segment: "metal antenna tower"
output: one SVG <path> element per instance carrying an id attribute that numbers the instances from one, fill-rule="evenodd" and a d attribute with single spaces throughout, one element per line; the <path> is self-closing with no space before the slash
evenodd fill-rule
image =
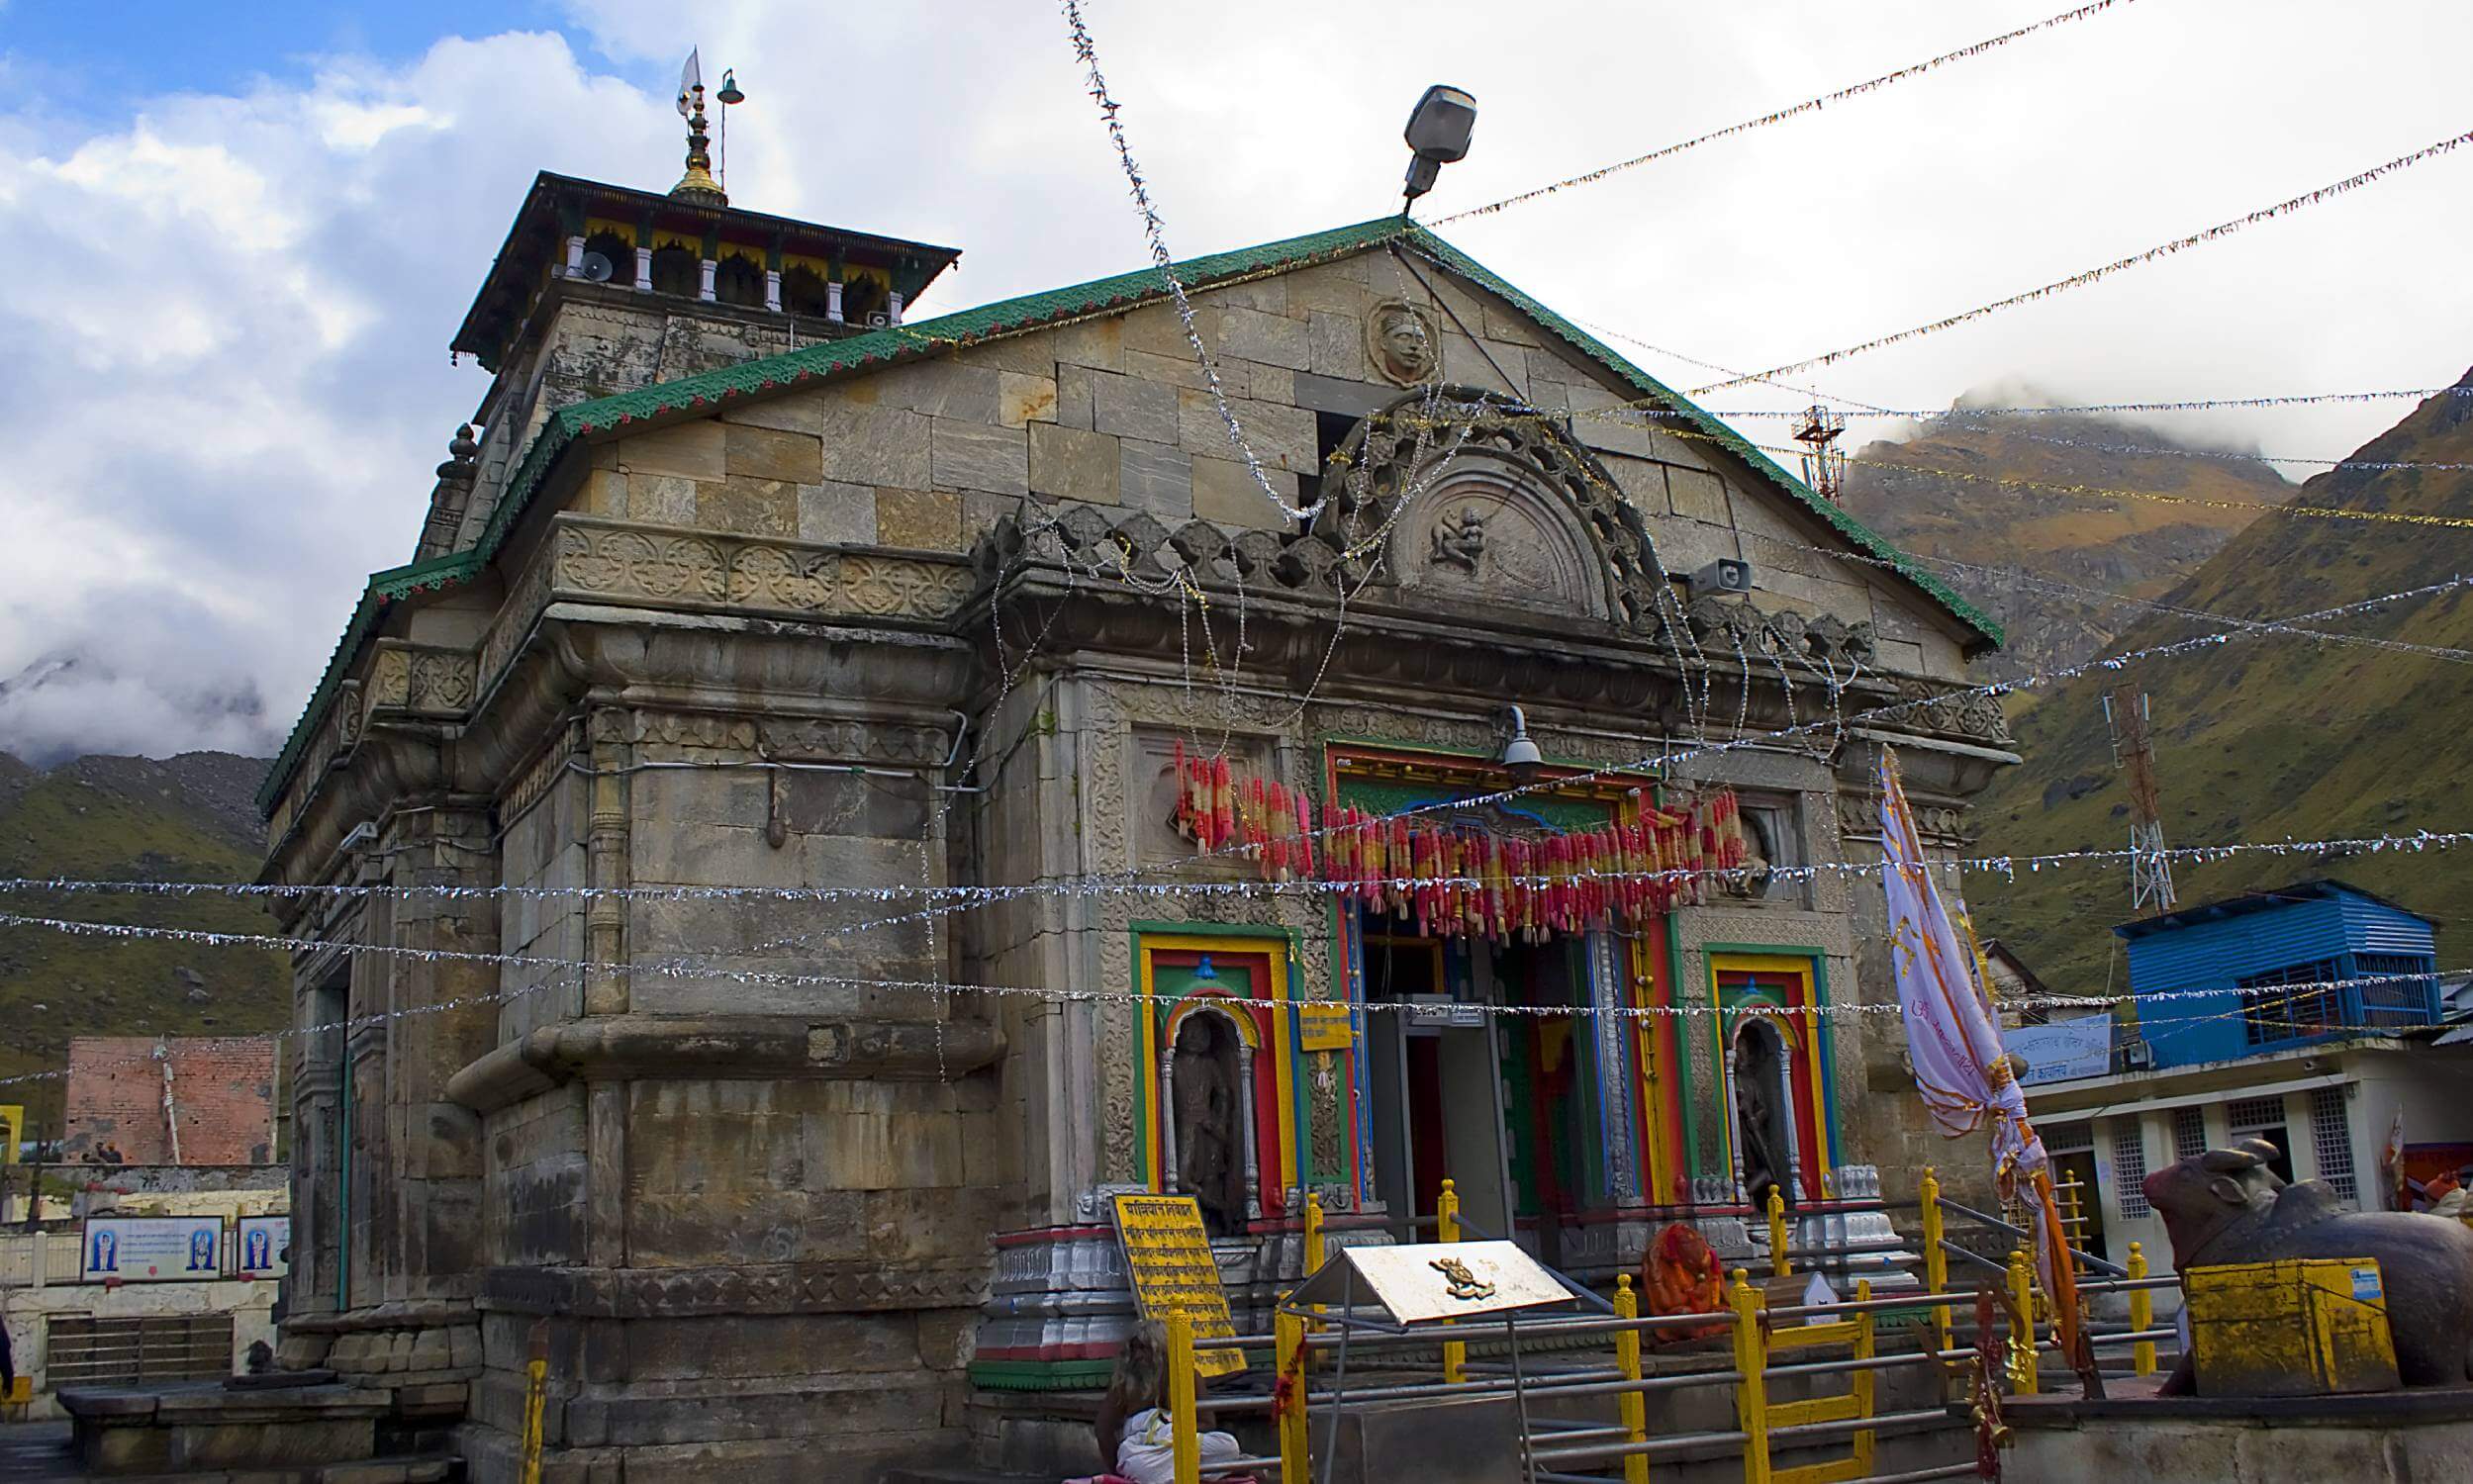
<path id="1" fill-rule="evenodd" d="M 1834 504 L 1840 500 L 1847 460 L 1846 454 L 1834 445 L 1846 428 L 1843 416 L 1816 404 L 1807 411 L 1792 436 L 1807 448 L 1802 458 L 1802 471 L 1805 484 L 1823 499 Z"/>
<path id="2" fill-rule="evenodd" d="M 2160 808 L 2149 726 L 2148 696 L 2133 687 L 2121 686 L 2102 696 L 2115 763 L 2126 771 L 2131 797 L 2131 885 L 2134 914 L 2150 909 L 2159 913 L 2173 911 L 2176 899 L 2160 822 Z"/>

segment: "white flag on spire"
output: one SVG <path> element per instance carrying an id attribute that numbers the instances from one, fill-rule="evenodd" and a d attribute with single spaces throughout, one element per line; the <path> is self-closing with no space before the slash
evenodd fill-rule
<path id="1" fill-rule="evenodd" d="M 682 69 L 676 103 L 677 110 L 682 117 L 689 117 L 691 110 L 690 98 L 692 90 L 702 87 L 699 52 L 700 48 L 691 48 L 691 52 Z"/>

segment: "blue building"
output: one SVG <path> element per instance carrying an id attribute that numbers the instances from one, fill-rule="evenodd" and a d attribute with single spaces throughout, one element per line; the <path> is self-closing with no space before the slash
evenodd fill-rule
<path id="1" fill-rule="evenodd" d="M 2245 1058 L 2359 1034 L 2392 1035 L 2436 1022 L 2440 1017 L 2433 921 L 2336 880 L 2311 880 L 2119 925 L 2112 930 L 2125 941 L 2130 980 L 2146 1046 L 2157 1070 Z M 2316 985 L 2382 975 L 2425 975 L 2365 984 L 2296 989 L 2292 994 L 2187 995 L 2192 990 L 2268 989 L 2281 985 Z"/>

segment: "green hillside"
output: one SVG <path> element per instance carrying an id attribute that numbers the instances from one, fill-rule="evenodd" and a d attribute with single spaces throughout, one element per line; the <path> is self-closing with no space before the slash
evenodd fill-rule
<path id="1" fill-rule="evenodd" d="M 1951 413 L 1905 441 L 1870 443 L 1849 467 L 1843 500 L 1849 510 L 1912 554 L 2017 570 L 2020 574 L 2152 601 L 2189 577 L 2266 506 L 2291 499 L 2296 487 L 2264 463 L 2124 449 L 2185 446 L 2153 429 L 2087 417 Z M 2097 654 L 2140 611 L 1996 573 L 1955 569 L 1941 575 L 2002 622 L 2009 638 L 2002 653 L 1983 662 L 1983 674 L 2004 679 L 2077 662 Z M 2175 502 L 2062 496 L 2000 486 L 1996 479 L 2159 492 L 2177 497 Z"/>
<path id="2" fill-rule="evenodd" d="M 90 756 L 42 772 L 0 753 L 0 876 L 167 881 L 247 881 L 255 875 L 259 857 L 250 797 L 265 762 L 217 753 L 191 753 L 166 760 Z M 154 940 L 76 937 L 39 928 L 0 925 L 0 1076 L 60 1069 L 69 1038 L 77 1035 L 237 1034 L 277 1030 L 289 1021 L 288 980 L 281 953 Z M 20 891 L 0 895 L 0 912 L 238 932 L 270 932 L 270 920 L 254 900 L 221 896 L 179 897 Z M 25 1102 L 39 1136 L 57 1132 L 62 1085 L 55 1079 L 0 1088 L 0 1102 Z"/>
<path id="3" fill-rule="evenodd" d="M 2166 842 L 2174 847 L 2473 828 L 2473 802 L 2462 782 L 2473 775 L 2473 662 L 2274 634 L 2148 661 L 2038 692 L 2015 720 L 2024 766 L 2007 771 L 1983 801 L 1983 852 L 2024 853 L 2126 846 L 2128 806 L 2098 702 L 2102 690 L 2128 681 L 2149 692 Z M 2254 520 L 2170 595 L 2172 603 L 2245 618 L 2278 618 L 2473 573 L 2473 474 L 2460 470 L 2342 470 L 2313 478 L 2290 504 L 2466 519 L 2467 527 L 2271 514 Z M 1979 926 L 2016 948 L 2056 990 L 2097 993 L 2106 985 L 2113 924 L 2130 915 L 2126 872 L 2117 866 L 2068 868 L 2003 880 L 1978 876 L 1967 886 Z M 2329 857 L 2250 856 L 2175 870 L 2182 903 L 2316 875 L 2335 875 L 2441 920 L 2441 964 L 2473 963 L 2473 944 L 2450 943 L 2473 913 L 2473 850 Z M 2473 463 L 2473 396 L 2436 396 L 2355 454 L 2360 460 Z M 2320 625 L 2331 632 L 2473 650 L 2473 595 L 2461 589 Z M 2110 651 L 2133 651 L 2218 627 L 2180 619 L 2147 619 L 2121 632 Z"/>

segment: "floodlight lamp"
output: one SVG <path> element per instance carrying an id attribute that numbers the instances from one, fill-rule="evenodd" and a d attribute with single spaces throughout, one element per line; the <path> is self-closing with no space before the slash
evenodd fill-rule
<path id="1" fill-rule="evenodd" d="M 1431 190 L 1442 164 L 1455 162 L 1467 156 L 1476 116 L 1474 96 L 1458 88 L 1438 84 L 1429 87 L 1414 108 L 1403 135 L 1414 155 L 1407 176 L 1403 194 L 1411 201 Z"/>
<path id="2" fill-rule="evenodd" d="M 1533 782 L 1542 770 L 1544 761 L 1540 750 L 1528 734 L 1523 710 L 1518 705 L 1506 705 L 1499 716 L 1507 735 L 1496 759 L 1497 764 L 1521 784 Z"/>

